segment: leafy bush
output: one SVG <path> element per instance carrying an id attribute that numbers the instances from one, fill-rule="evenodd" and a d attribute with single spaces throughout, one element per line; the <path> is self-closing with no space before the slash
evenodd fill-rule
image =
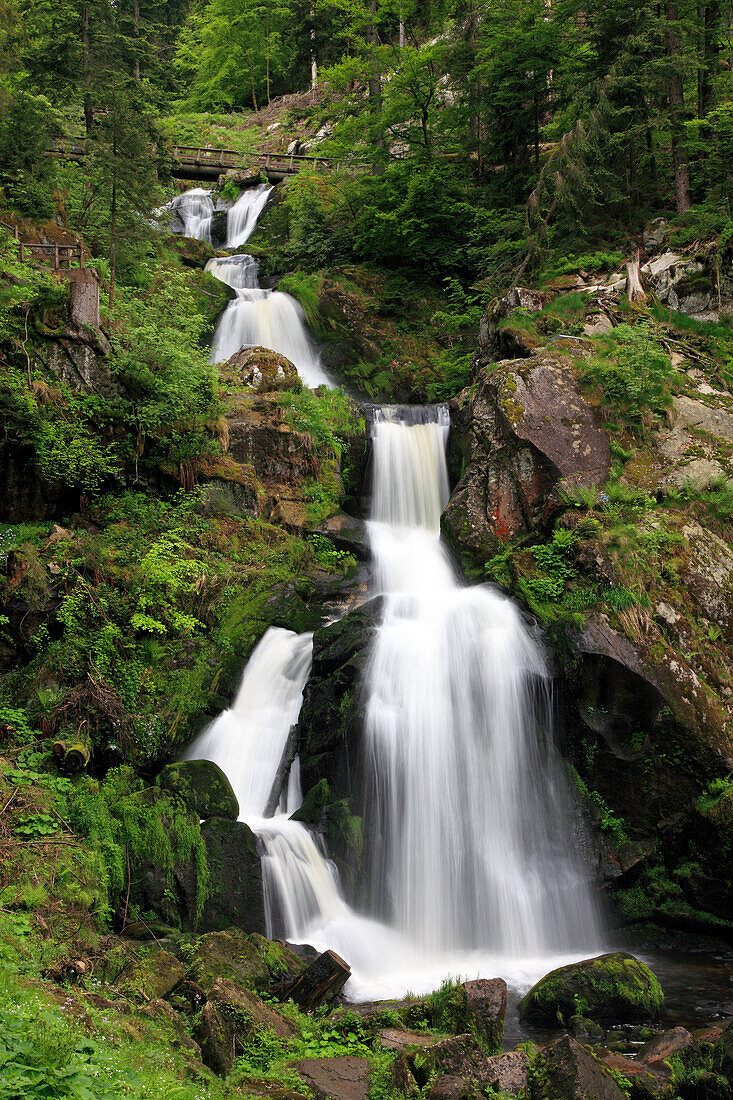
<path id="1" fill-rule="evenodd" d="M 643 324 L 635 326 L 624 324 L 616 327 L 606 340 L 607 353 L 584 364 L 585 381 L 600 387 L 607 402 L 620 411 L 626 422 L 642 430 L 648 423 L 657 421 L 671 403 L 671 385 L 676 375 L 670 363 L 669 355 L 657 340 L 649 327 Z"/>

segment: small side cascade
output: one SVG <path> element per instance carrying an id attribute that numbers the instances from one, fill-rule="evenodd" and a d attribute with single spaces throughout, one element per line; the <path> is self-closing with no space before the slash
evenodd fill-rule
<path id="1" fill-rule="evenodd" d="M 255 187 L 243 190 L 229 212 L 227 223 L 227 231 L 226 248 L 238 248 L 247 241 L 253 232 L 272 191 L 272 187 L 267 184 L 261 184 Z"/>
<path id="2" fill-rule="evenodd" d="M 204 241 L 208 244 L 212 244 L 212 222 L 215 210 L 211 192 L 200 188 L 193 188 L 174 198 L 164 209 L 172 210 L 179 216 L 184 226 L 183 235 L 195 239 Z"/>

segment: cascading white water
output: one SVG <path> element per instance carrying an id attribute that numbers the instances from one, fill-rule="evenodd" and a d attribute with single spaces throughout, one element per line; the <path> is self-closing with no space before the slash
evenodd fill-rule
<path id="1" fill-rule="evenodd" d="M 365 837 L 372 854 L 372 885 L 366 917 L 355 912 L 341 896 L 337 874 L 319 840 L 290 816 L 301 802 L 297 757 L 277 814 L 264 816 L 292 724 L 296 721 L 310 667 L 311 638 L 272 627 L 263 637 L 246 668 L 234 706 L 216 719 L 185 755 L 215 759 L 229 776 L 240 801 L 240 815 L 261 838 L 268 933 L 340 953 L 353 967 L 346 993 L 355 1001 L 435 989 L 446 976 L 501 976 L 523 990 L 549 969 L 602 948 L 600 922 L 588 883 L 572 850 L 573 808 L 549 740 L 546 669 L 541 649 L 510 601 L 487 587 L 461 588 L 439 537 L 439 518 L 449 492 L 444 449 L 449 422 L 444 409 L 379 412 L 374 429 L 374 495 L 370 529 L 378 589 L 387 599 L 367 673 L 365 726 L 367 789 Z"/>
<path id="2" fill-rule="evenodd" d="M 200 188 L 193 188 L 174 198 L 164 209 L 172 210 L 177 213 L 184 225 L 184 236 L 204 241 L 211 244 L 211 229 L 214 212 L 214 205 L 210 192 Z"/>
<path id="3" fill-rule="evenodd" d="M 285 293 L 258 288 L 257 263 L 252 256 L 215 258 L 206 265 L 210 273 L 233 288 L 236 294 L 219 321 L 213 338 L 211 358 L 213 362 L 224 362 L 243 347 L 264 346 L 282 354 L 294 364 L 302 381 L 312 388 L 322 385 L 333 385 L 321 366 L 320 353 L 306 330 L 304 310 L 295 299 Z"/>
<path id="4" fill-rule="evenodd" d="M 227 223 L 227 231 L 226 248 L 238 248 L 248 240 L 255 228 L 260 215 L 266 204 L 272 189 L 270 185 L 264 183 L 254 187 L 243 190 L 229 212 Z"/>
<path id="5" fill-rule="evenodd" d="M 597 946 L 601 939 L 595 903 L 568 833 L 574 817 L 563 774 L 551 745 L 548 676 L 542 651 L 512 602 L 488 586 L 461 587 L 440 539 L 440 515 L 449 497 L 445 445 L 449 422 L 446 410 L 411 410 L 408 420 L 395 409 L 378 413 L 373 432 L 374 490 L 370 531 L 378 588 L 386 594 L 386 605 L 367 673 L 366 742 L 367 798 L 365 832 L 372 850 L 372 898 L 378 914 L 428 951 L 479 949 L 517 958 Z"/>

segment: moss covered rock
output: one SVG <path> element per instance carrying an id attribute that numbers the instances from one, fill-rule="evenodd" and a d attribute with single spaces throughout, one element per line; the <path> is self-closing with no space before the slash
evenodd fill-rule
<path id="1" fill-rule="evenodd" d="M 208 994 L 217 979 L 223 978 L 244 988 L 262 990 L 269 986 L 270 974 L 262 944 L 267 942 L 261 936 L 249 935 L 237 927 L 223 931 L 211 933 L 201 936 L 196 943 L 192 955 L 189 975 Z"/>
<path id="2" fill-rule="evenodd" d="M 588 1050 L 566 1035 L 540 1052 L 530 1066 L 527 1094 L 528 1100 L 625 1100 L 626 1095 L 610 1070 L 593 1056 Z"/>
<path id="3" fill-rule="evenodd" d="M 284 356 L 270 349 L 259 347 L 243 348 L 228 360 L 223 369 L 226 374 L 237 378 L 241 384 L 252 388 L 259 392 L 267 393 L 286 390 L 302 390 L 302 384 L 294 364 Z"/>
<path id="4" fill-rule="evenodd" d="M 137 961 L 132 969 L 121 984 L 122 990 L 140 993 L 147 1000 L 166 997 L 183 979 L 185 975 L 184 967 L 174 955 L 164 950 L 158 950 Z"/>
<path id="5" fill-rule="evenodd" d="M 663 991 L 653 972 L 641 961 L 623 951 L 603 955 L 554 970 L 544 977 L 528 992 L 519 1004 L 520 1020 L 535 1023 L 552 1023 L 568 1021 L 573 1015 L 582 1014 L 590 1019 L 617 1020 L 627 1022 L 656 1019 L 662 1014 L 664 1003 Z"/>
<path id="6" fill-rule="evenodd" d="M 197 926 L 204 930 L 217 931 L 237 926 L 251 932 L 265 933 L 266 928 L 261 864 L 257 848 L 257 837 L 246 824 L 221 817 L 210 817 L 201 827 L 210 874 L 209 892 Z"/>
<path id="7" fill-rule="evenodd" d="M 178 795 L 187 807 L 203 819 L 215 816 L 236 820 L 239 813 L 238 801 L 226 776 L 217 764 L 208 760 L 191 760 L 170 764 L 163 768 L 158 777 L 158 782 L 161 787 Z"/>

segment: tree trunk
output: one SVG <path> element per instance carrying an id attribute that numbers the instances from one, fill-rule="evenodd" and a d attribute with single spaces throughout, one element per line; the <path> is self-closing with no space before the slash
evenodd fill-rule
<path id="1" fill-rule="evenodd" d="M 708 0 L 699 4 L 698 11 L 701 35 L 700 61 L 698 71 L 698 118 L 704 118 L 713 106 L 714 83 L 719 64 L 720 45 L 718 39 L 720 20 L 720 7 L 719 0 Z"/>
<path id="2" fill-rule="evenodd" d="M 632 261 L 627 264 L 627 281 L 626 285 L 627 293 L 630 302 L 644 302 L 648 299 L 641 283 L 640 270 L 640 252 L 637 250 Z"/>
<path id="3" fill-rule="evenodd" d="M 313 92 L 316 88 L 318 73 L 316 47 L 315 14 L 313 7 L 311 7 L 310 12 L 311 25 L 310 30 L 310 50 L 311 72 L 311 88 Z"/>
<path id="4" fill-rule="evenodd" d="M 323 953 L 291 982 L 278 992 L 282 1000 L 292 999 L 303 1011 L 311 1011 L 332 998 L 339 992 L 350 976 L 351 972 L 350 967 L 334 952 L 329 950 Z"/>
<path id="5" fill-rule="evenodd" d="M 368 82 L 369 112 L 373 119 L 380 115 L 382 106 L 381 83 L 381 76 L 376 51 L 378 44 L 378 33 L 376 20 L 377 8 L 377 0 L 369 0 L 369 9 L 372 15 L 372 22 L 367 26 L 366 39 L 373 51 L 369 61 L 370 67 Z M 381 174 L 384 170 L 384 140 L 380 132 L 373 142 L 377 152 L 372 171 L 374 175 Z"/>
<path id="6" fill-rule="evenodd" d="M 670 68 L 668 96 L 675 183 L 677 213 L 683 213 L 691 207 L 689 162 L 684 137 L 682 114 L 683 108 L 683 87 L 680 69 L 681 49 L 678 28 L 678 10 L 676 0 L 667 0 L 666 7 L 667 29 L 667 53 L 672 62 Z"/>
<path id="7" fill-rule="evenodd" d="M 90 138 L 93 125 L 93 114 L 91 90 L 91 63 L 89 33 L 89 5 L 85 3 L 82 10 L 82 33 L 83 55 L 83 76 L 84 90 L 83 103 L 86 137 Z"/>
<path id="8" fill-rule="evenodd" d="M 134 76 L 136 80 L 140 80 L 140 62 L 138 50 L 139 49 L 140 21 L 140 15 L 139 0 L 134 0 L 133 5 L 133 22 L 135 43 L 136 51 L 134 61 Z"/>
<path id="9" fill-rule="evenodd" d="M 114 302 L 116 267 L 117 219 L 117 144 L 115 135 L 112 142 L 112 188 L 110 214 L 110 274 L 109 307 L 110 313 L 113 308 Z"/>

